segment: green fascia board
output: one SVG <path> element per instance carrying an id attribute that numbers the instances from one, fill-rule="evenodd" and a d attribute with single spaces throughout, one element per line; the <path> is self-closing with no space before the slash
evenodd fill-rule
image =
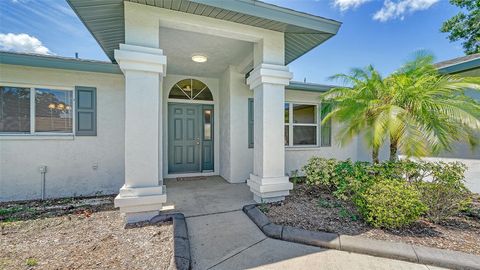
<path id="1" fill-rule="evenodd" d="M 480 58 L 477 58 L 472 60 L 459 63 L 444 67 L 440 68 L 439 69 L 440 72 L 446 74 L 453 74 L 466 71 L 473 69 L 480 68 Z"/>
<path id="2" fill-rule="evenodd" d="M 288 86 L 286 86 L 286 90 L 304 91 L 311 92 L 320 92 L 320 93 L 329 91 L 331 89 L 336 87 L 338 86 L 320 84 L 312 83 L 308 83 L 293 81 L 292 80 Z"/>
<path id="3" fill-rule="evenodd" d="M 211 0 L 189 0 L 192 2 L 203 4 L 214 7 L 230 10 L 236 12 L 258 17 L 280 22 L 327 33 L 333 34 L 337 33 L 342 23 L 337 21 L 328 19 L 289 9 L 265 3 L 259 1 L 249 0 L 225 1 Z"/>
<path id="4" fill-rule="evenodd" d="M 103 73 L 118 74 L 122 74 L 122 73 L 118 65 L 107 62 L 86 60 L 82 60 L 73 58 L 69 58 L 31 54 L 16 53 L 10 52 L 0 52 L 0 63 L 2 64 L 19 65 L 24 66 L 48 68 L 79 71 Z"/>

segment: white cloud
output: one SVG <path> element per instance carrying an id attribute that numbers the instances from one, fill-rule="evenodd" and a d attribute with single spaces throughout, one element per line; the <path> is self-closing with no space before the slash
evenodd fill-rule
<path id="1" fill-rule="evenodd" d="M 425 10 L 429 8 L 440 0 L 399 0 L 395 2 L 390 0 L 385 0 L 383 7 L 374 14 L 373 19 L 383 22 L 387 21 L 391 19 L 399 19 L 403 20 L 406 14 L 410 14 L 416 11 Z"/>
<path id="2" fill-rule="evenodd" d="M 346 11 L 349 9 L 353 9 L 358 7 L 362 5 L 367 2 L 372 1 L 370 0 L 333 0 L 333 5 L 338 8 L 342 11 Z"/>
<path id="3" fill-rule="evenodd" d="M 18 34 L 9 33 L 7 34 L 0 33 L 0 49 L 3 50 L 21 52 L 43 54 L 53 54 L 47 47 L 43 46 L 42 42 L 35 37 L 24 33 Z"/>

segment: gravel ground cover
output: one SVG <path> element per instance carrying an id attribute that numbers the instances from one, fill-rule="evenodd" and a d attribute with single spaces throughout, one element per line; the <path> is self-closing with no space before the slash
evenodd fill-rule
<path id="1" fill-rule="evenodd" d="M 310 230 L 324 231 L 388 241 L 403 242 L 412 244 L 459 251 L 480 255 L 480 200 L 478 195 L 475 196 L 472 209 L 467 213 L 462 213 L 439 224 L 434 224 L 425 220 L 421 220 L 406 228 L 391 230 L 373 228 L 363 221 L 353 205 L 335 198 L 327 191 L 316 188 L 308 187 L 303 184 L 297 184 L 291 194 L 283 202 L 261 205 L 260 208 L 269 218 L 274 223 L 302 228 Z"/>
<path id="2" fill-rule="evenodd" d="M 139 223 L 125 227 L 119 211 L 113 210 L 113 197 L 95 197 L 95 198 L 21 202 L 0 204 L 0 269 L 168 269 L 173 255 L 173 227 L 171 222 L 155 225 Z"/>

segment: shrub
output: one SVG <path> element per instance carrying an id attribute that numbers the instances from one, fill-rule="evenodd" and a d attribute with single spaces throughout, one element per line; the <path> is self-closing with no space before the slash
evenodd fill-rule
<path id="1" fill-rule="evenodd" d="M 336 197 L 343 200 L 347 200 L 352 198 L 358 193 L 365 189 L 372 184 L 376 180 L 375 175 L 371 169 L 370 163 L 366 162 L 353 162 L 350 160 L 345 160 L 347 161 L 338 162 L 335 168 L 335 173 L 336 177 L 333 181 L 335 184 L 336 189 L 333 193 Z"/>
<path id="2" fill-rule="evenodd" d="M 360 212 L 366 221 L 374 227 L 391 228 L 396 228 L 408 225 L 416 221 L 427 209 L 420 199 L 420 194 L 415 188 L 404 181 L 392 180 L 382 180 L 379 182 L 375 183 L 359 194 L 355 202 Z"/>
<path id="3" fill-rule="evenodd" d="M 428 207 L 428 211 L 424 214 L 426 218 L 433 222 L 438 222 L 452 216 L 457 214 L 462 210 L 466 209 L 470 202 L 469 192 L 464 183 L 464 173 L 467 167 L 463 164 L 458 162 L 450 163 L 439 162 L 435 163 L 427 163 L 423 165 L 429 168 L 428 169 L 432 181 L 417 181 L 413 183 L 420 193 L 422 202 Z"/>
<path id="4" fill-rule="evenodd" d="M 302 169 L 305 174 L 306 178 L 306 183 L 310 185 L 324 186 L 333 191 L 336 187 L 335 180 L 336 176 L 335 169 L 336 164 L 337 165 L 338 161 L 334 159 L 328 159 L 316 157 L 311 157 L 308 162 Z"/>

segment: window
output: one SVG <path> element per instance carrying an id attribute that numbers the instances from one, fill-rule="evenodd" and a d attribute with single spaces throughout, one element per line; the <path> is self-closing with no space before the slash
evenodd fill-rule
<path id="1" fill-rule="evenodd" d="M 77 136 L 96 136 L 96 88 L 92 87 L 76 87 L 77 100 L 76 117 L 74 117 L 74 90 L 26 87 L 4 86 L 0 86 L 0 134 L 73 134 L 74 124 L 76 120 L 75 132 Z"/>
<path id="2" fill-rule="evenodd" d="M 317 105 L 313 104 L 289 103 L 284 103 L 284 123 L 285 127 L 284 132 L 284 141 L 286 146 L 331 146 L 331 120 L 321 126 L 320 125 L 321 121 L 318 118 L 319 113 Z M 253 103 L 253 99 L 249 97 L 248 102 L 248 144 L 250 148 L 253 147 L 253 138 L 254 134 L 253 125 L 254 118 Z M 331 105 L 327 104 L 322 107 L 322 115 L 321 120 L 328 113 Z M 318 129 L 320 129 L 320 145 L 318 142 Z"/>
<path id="3" fill-rule="evenodd" d="M 172 88 L 169 93 L 169 98 L 174 99 L 202 100 L 203 101 L 213 101 L 213 97 L 211 92 L 209 88 L 202 82 L 198 80 L 194 79 L 185 79 L 176 83 Z"/>
<path id="4" fill-rule="evenodd" d="M 305 104 L 289 103 L 285 103 L 285 145 L 290 146 L 317 146 L 317 131 L 318 127 L 317 114 L 317 105 Z"/>
<path id="5" fill-rule="evenodd" d="M 332 130 L 331 125 L 332 127 L 331 119 L 321 126 L 321 146 L 326 147 L 331 146 L 331 138 Z M 331 111 L 331 104 L 325 103 L 323 104 L 322 105 L 321 118 L 322 122 L 323 120 L 327 114 Z"/>
<path id="6" fill-rule="evenodd" d="M 29 133 L 31 128 L 30 125 L 30 104 L 31 100 L 30 93 L 31 89 L 27 88 L 0 86 L 0 132 L 5 133 Z"/>
<path id="7" fill-rule="evenodd" d="M 73 121 L 73 91 L 37 88 L 35 91 L 35 132 L 71 133 L 72 133 Z"/>
<path id="8" fill-rule="evenodd" d="M 206 141 L 210 141 L 212 138 L 212 110 L 210 109 L 205 109 L 204 112 L 204 140 Z"/>

